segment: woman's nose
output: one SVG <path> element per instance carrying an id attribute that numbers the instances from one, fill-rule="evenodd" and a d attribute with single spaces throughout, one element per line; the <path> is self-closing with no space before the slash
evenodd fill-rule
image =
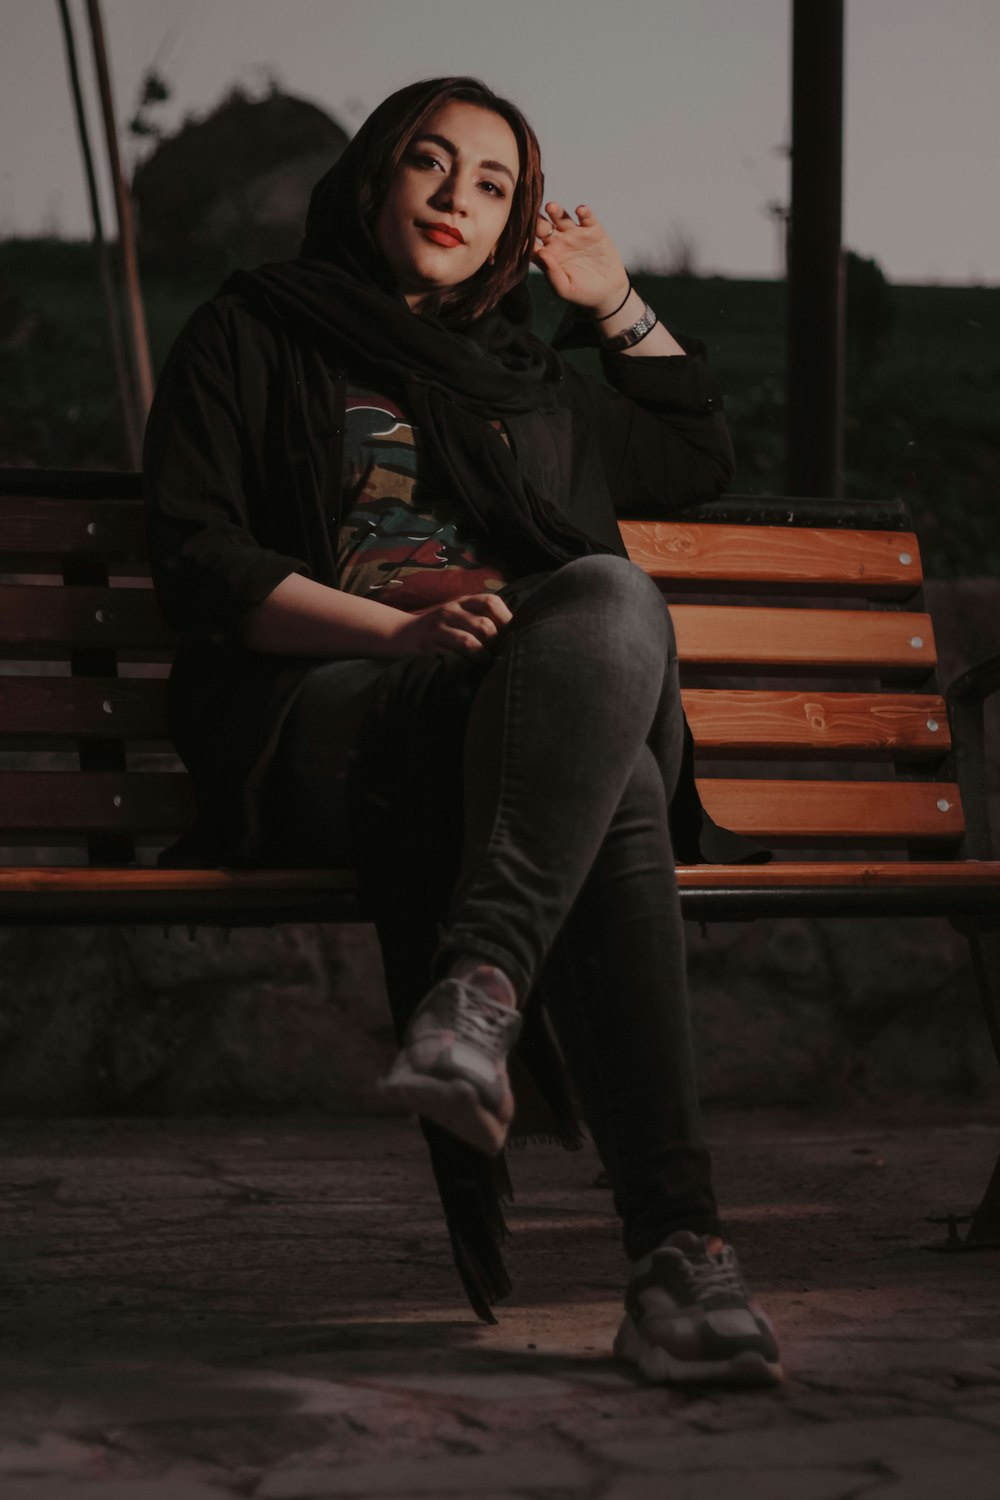
<path id="1" fill-rule="evenodd" d="M 434 196 L 433 201 L 442 208 L 452 212 L 465 212 L 467 203 L 467 187 L 457 174 L 451 174 L 441 182 Z"/>

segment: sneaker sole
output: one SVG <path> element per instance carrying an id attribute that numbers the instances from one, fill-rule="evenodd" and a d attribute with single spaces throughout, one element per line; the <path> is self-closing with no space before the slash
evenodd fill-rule
<path id="1" fill-rule="evenodd" d="M 673 1383 L 677 1384 L 721 1382 L 752 1386 L 775 1386 L 783 1382 L 784 1374 L 781 1365 L 769 1362 L 758 1351 L 746 1350 L 727 1360 L 691 1360 L 676 1358 L 660 1345 L 652 1345 L 643 1340 L 630 1315 L 626 1314 L 614 1339 L 613 1354 L 617 1359 L 636 1364 L 646 1380 L 652 1383 Z"/>
<path id="2" fill-rule="evenodd" d="M 378 1088 L 383 1095 L 447 1130 L 458 1138 L 491 1156 L 497 1156 L 504 1147 L 510 1125 L 501 1121 L 484 1109 L 474 1086 L 461 1079 L 443 1081 L 424 1074 L 418 1074 L 404 1065 L 399 1067 L 386 1078 L 378 1080 Z"/>

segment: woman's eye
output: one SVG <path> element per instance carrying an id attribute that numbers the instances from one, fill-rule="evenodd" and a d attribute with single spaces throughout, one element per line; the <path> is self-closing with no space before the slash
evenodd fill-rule
<path id="1" fill-rule="evenodd" d="M 488 190 L 489 194 L 502 199 L 505 195 L 504 191 L 498 184 L 488 181 L 482 184 L 483 188 Z"/>
<path id="2" fill-rule="evenodd" d="M 421 167 L 429 167 L 442 166 L 438 159 L 428 153 L 419 152 L 413 155 L 411 159 L 414 164 Z"/>

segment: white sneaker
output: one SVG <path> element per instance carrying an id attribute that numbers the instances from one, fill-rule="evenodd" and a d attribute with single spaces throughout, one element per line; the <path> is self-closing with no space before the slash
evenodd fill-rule
<path id="1" fill-rule="evenodd" d="M 741 1275 L 734 1250 L 717 1239 L 679 1230 L 633 1266 L 625 1293 L 626 1312 L 613 1344 L 614 1357 L 635 1363 L 647 1380 L 658 1383 L 723 1381 L 746 1384 L 775 1384 L 784 1379 L 772 1324 L 752 1300 Z"/>
<path id="2" fill-rule="evenodd" d="M 424 998 L 407 1027 L 402 1048 L 388 1076 L 378 1082 L 383 1093 L 488 1154 L 495 1155 L 502 1151 L 514 1113 L 514 1101 L 505 1061 L 520 1032 L 523 1018 L 516 1009 L 493 999 L 467 980 L 448 978 L 437 983 Z"/>

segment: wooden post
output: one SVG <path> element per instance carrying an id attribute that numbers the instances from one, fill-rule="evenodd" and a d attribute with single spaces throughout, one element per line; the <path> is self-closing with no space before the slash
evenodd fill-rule
<path id="1" fill-rule="evenodd" d="M 122 170 L 110 77 L 99 0 L 86 0 L 86 10 L 90 27 L 109 157 L 115 194 L 126 296 L 132 340 L 133 360 L 142 418 L 148 414 L 153 392 L 153 377 L 136 254 L 130 194 Z"/>
<path id="2" fill-rule="evenodd" d="M 844 0 L 792 0 L 792 177 L 788 288 L 787 429 L 787 493 L 804 496 L 840 496 L 842 487 L 843 294 L 841 236 Z"/>
<path id="3" fill-rule="evenodd" d="M 84 164 L 93 231 L 93 241 L 97 254 L 127 451 L 127 460 L 134 469 L 141 466 L 141 425 L 138 421 L 121 326 L 121 315 L 103 225 L 86 117 L 80 85 L 75 43 L 67 0 L 57 0 L 64 36 L 75 116 Z"/>

